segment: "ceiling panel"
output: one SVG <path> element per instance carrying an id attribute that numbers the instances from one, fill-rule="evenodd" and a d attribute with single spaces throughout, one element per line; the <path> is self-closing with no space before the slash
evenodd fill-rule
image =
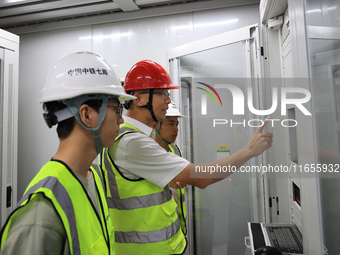
<path id="1" fill-rule="evenodd" d="M 159 10 L 161 10 L 160 15 L 167 13 L 163 10 L 169 8 L 173 14 L 175 8 L 180 14 L 184 9 L 188 10 L 196 4 L 201 6 L 205 5 L 207 9 L 230 5 L 230 6 L 259 3 L 259 0 L 0 0 L 0 28 L 9 30 L 18 29 L 24 30 L 26 27 L 30 27 L 38 25 L 51 24 L 55 25 L 61 22 L 72 20 L 82 20 L 85 18 L 111 15 L 113 20 L 117 17 L 124 19 L 124 15 L 130 19 L 134 16 L 137 18 L 141 17 L 141 13 L 150 13 L 150 10 L 156 16 Z"/>

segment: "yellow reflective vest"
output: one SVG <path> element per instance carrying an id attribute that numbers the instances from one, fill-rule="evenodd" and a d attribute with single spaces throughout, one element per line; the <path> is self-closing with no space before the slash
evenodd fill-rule
<path id="1" fill-rule="evenodd" d="M 23 207 L 38 193 L 43 193 L 47 199 L 49 199 L 54 206 L 63 223 L 69 243 L 70 253 L 75 255 L 94 254 L 106 254 L 115 255 L 114 244 L 114 232 L 107 205 L 100 172 L 99 165 L 92 165 L 91 170 L 95 181 L 100 211 L 100 216 L 96 211 L 82 185 L 75 175 L 61 162 L 53 160 L 45 164 L 29 185 L 26 190 L 16 209 L 12 213 L 8 219 L 1 233 L 1 249 L 7 238 L 9 228 L 14 215 Z"/>
<path id="2" fill-rule="evenodd" d="M 162 188 L 142 178 L 135 180 L 131 180 L 124 177 L 114 163 L 109 154 L 108 149 L 104 149 L 102 157 L 102 166 L 107 186 L 107 199 L 112 221 L 115 228 L 115 246 L 117 255 L 141 255 L 160 254 L 164 255 L 171 254 L 180 254 L 185 250 L 186 244 L 186 240 L 181 230 L 180 223 L 176 209 L 177 205 L 172 196 L 169 186 Z M 120 134 L 116 139 L 115 147 L 118 141 L 122 136 L 132 132 L 142 132 L 128 123 L 123 123 L 120 130 Z"/>
<path id="3" fill-rule="evenodd" d="M 187 234 L 186 221 L 186 214 L 185 195 L 185 189 L 184 188 L 176 190 L 177 194 L 178 216 L 179 214 L 179 216 L 181 228 L 185 236 Z M 178 146 L 175 144 L 169 144 L 168 146 L 171 152 L 181 157 L 182 157 L 182 153 Z"/>

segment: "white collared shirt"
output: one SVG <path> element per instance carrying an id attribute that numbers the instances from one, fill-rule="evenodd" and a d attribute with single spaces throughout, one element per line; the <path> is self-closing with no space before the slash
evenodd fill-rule
<path id="1" fill-rule="evenodd" d="M 143 178 L 161 187 L 165 187 L 168 183 L 182 171 L 185 169 L 190 162 L 189 161 L 170 152 L 168 152 L 157 143 L 153 138 L 154 134 L 154 130 L 150 127 L 130 117 L 124 116 L 124 121 L 132 125 L 144 133 L 137 132 L 128 134 L 119 139 L 116 149 L 110 148 L 109 152 L 111 157 L 120 171 L 126 178 L 135 180 L 141 178 Z"/>

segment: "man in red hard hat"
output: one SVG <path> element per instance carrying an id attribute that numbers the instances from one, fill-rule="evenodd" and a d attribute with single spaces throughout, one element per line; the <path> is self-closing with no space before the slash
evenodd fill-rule
<path id="1" fill-rule="evenodd" d="M 150 60 L 144 60 L 135 64 L 126 75 L 124 88 L 125 92 L 136 97 L 124 104 L 127 111 L 124 121 L 120 128 L 120 133 L 113 146 L 103 151 L 102 164 L 107 185 L 107 195 L 108 205 L 115 230 L 116 254 L 182 254 L 186 246 L 186 240 L 181 230 L 180 223 L 176 209 L 176 203 L 172 197 L 168 183 L 177 182 L 193 185 L 200 188 L 204 188 L 227 177 L 231 172 L 220 178 L 216 178 L 213 174 L 206 178 L 190 178 L 190 169 L 195 169 L 196 165 L 181 157 L 166 151 L 153 139 L 154 133 L 152 127 L 154 122 L 164 121 L 170 99 L 169 89 L 178 89 L 178 86 L 173 85 L 169 76 L 162 66 Z M 272 138 L 272 133 L 263 133 L 264 125 L 257 130 L 245 147 L 228 157 L 209 163 L 201 164 L 212 166 L 231 166 L 238 168 L 251 158 L 259 155 L 271 146 Z"/>

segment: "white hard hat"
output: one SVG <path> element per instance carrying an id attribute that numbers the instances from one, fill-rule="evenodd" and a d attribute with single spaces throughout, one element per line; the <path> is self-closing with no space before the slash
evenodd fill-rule
<path id="1" fill-rule="evenodd" d="M 96 94 L 104 94 L 117 96 L 121 102 L 128 100 L 134 99 L 135 97 L 125 93 L 121 84 L 115 73 L 108 63 L 101 56 L 91 52 L 75 52 L 62 57 L 54 66 L 47 75 L 44 87 L 41 92 L 41 97 L 40 102 L 44 103 L 52 101 L 58 101 L 77 97 L 81 95 Z"/>
<path id="2" fill-rule="evenodd" d="M 179 109 L 176 104 L 175 105 L 172 101 L 168 106 L 168 108 L 167 112 L 165 116 L 169 117 L 172 116 L 178 117 L 180 118 L 184 118 L 187 116 L 182 115 L 179 110 Z"/>

